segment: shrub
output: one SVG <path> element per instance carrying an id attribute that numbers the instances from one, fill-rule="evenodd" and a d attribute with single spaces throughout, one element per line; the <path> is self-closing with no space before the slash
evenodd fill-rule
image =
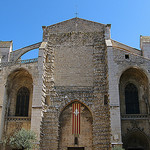
<path id="1" fill-rule="evenodd" d="M 29 130 L 26 130 L 22 128 L 22 129 L 17 132 L 11 137 L 10 137 L 9 141 L 9 145 L 13 148 L 18 149 L 22 149 L 22 150 L 26 149 L 28 150 L 33 149 L 33 148 L 35 145 L 36 139 L 36 135 L 33 131 Z"/>
<path id="2" fill-rule="evenodd" d="M 117 146 L 112 149 L 113 150 L 125 150 L 119 146 Z"/>

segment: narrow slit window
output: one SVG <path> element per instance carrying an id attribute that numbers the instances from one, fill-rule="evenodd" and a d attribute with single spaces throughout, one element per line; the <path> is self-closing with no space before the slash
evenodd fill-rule
<path id="1" fill-rule="evenodd" d="M 108 95 L 104 95 L 104 105 L 107 105 L 108 103 Z"/>
<path id="2" fill-rule="evenodd" d="M 129 59 L 129 55 L 127 54 L 125 54 L 125 59 Z"/>

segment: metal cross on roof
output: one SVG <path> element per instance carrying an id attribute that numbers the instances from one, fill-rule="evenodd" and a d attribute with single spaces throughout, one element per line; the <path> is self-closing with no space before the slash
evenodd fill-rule
<path id="1" fill-rule="evenodd" d="M 75 14 L 77 19 L 78 15 L 77 6 L 76 4 L 76 13 Z"/>

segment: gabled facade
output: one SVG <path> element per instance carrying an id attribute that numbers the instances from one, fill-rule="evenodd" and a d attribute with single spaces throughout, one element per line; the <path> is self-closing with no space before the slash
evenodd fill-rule
<path id="1" fill-rule="evenodd" d="M 19 129 L 24 128 L 34 130 L 37 134 L 39 142 L 39 149 L 44 150 L 108 150 L 115 146 L 122 146 L 127 150 L 135 149 L 138 150 L 150 150 L 149 127 L 149 104 L 150 100 L 149 96 L 150 60 L 150 56 L 149 52 L 150 46 L 150 37 L 141 36 L 141 51 L 118 42 L 111 39 L 110 34 L 110 24 L 102 24 L 78 18 L 72 19 L 49 26 L 43 26 L 43 41 L 12 52 L 12 41 L 4 42 L 0 40 L 0 56 L 1 60 L 0 69 L 0 85 L 1 89 L 0 94 L 0 120 L 1 124 L 0 129 L 0 137 L 1 141 L 6 137 L 13 135 Z M 25 53 L 39 47 L 39 54 L 38 58 L 27 60 L 21 60 L 20 57 Z M 9 150 L 9 147 L 4 148 Z"/>

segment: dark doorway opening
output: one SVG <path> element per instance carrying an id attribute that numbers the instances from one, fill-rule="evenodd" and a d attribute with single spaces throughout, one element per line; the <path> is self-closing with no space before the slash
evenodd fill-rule
<path id="1" fill-rule="evenodd" d="M 84 147 L 68 147 L 68 150 L 84 150 Z"/>
<path id="2" fill-rule="evenodd" d="M 149 142 L 145 135 L 144 134 L 144 133 L 137 131 L 130 133 L 130 135 L 128 135 L 126 139 L 123 139 L 123 144 L 124 142 L 123 148 L 124 146 L 125 150 L 150 150 L 149 146 Z"/>
<path id="3" fill-rule="evenodd" d="M 144 150 L 144 148 L 128 148 L 128 150 Z"/>

